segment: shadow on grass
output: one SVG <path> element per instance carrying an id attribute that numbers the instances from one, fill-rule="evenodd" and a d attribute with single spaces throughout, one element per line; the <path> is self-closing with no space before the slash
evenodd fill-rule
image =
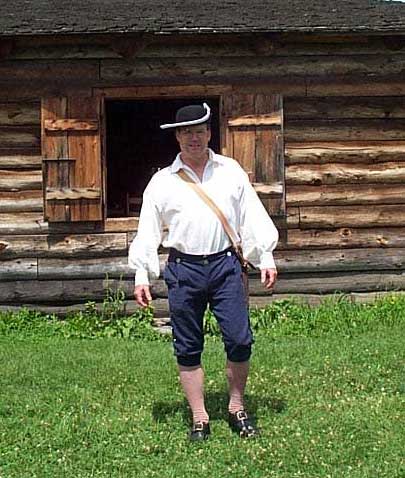
<path id="1" fill-rule="evenodd" d="M 186 399 L 179 401 L 158 401 L 153 405 L 152 414 L 155 421 L 161 422 L 165 422 L 176 415 L 180 414 L 184 422 L 190 422 L 191 416 Z M 259 409 L 261 414 L 264 410 L 276 413 L 282 413 L 287 407 L 287 401 L 272 397 L 268 397 L 252 395 L 246 395 L 245 400 L 247 410 L 248 410 L 254 419 L 257 415 Z M 207 391 L 205 397 L 205 404 L 211 420 L 219 420 L 227 417 L 228 403 L 228 396 L 226 392 L 211 392 Z"/>

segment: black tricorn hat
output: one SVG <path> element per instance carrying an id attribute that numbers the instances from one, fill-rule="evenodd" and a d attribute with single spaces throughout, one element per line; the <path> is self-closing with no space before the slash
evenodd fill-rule
<path id="1" fill-rule="evenodd" d="M 184 126 L 201 124 L 209 121 L 211 115 L 211 111 L 209 107 L 205 102 L 203 105 L 191 105 L 183 107 L 178 110 L 176 114 L 175 123 L 169 124 L 164 124 L 159 127 L 162 129 L 174 128 Z"/>

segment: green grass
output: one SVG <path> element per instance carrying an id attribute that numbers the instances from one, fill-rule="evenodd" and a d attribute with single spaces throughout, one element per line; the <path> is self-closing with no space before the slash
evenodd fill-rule
<path id="1" fill-rule="evenodd" d="M 291 304 L 280 306 L 286 317 L 267 319 L 268 330 L 257 334 L 248 389 L 247 402 L 263 432 L 258 440 L 244 441 L 231 433 L 225 421 L 227 404 L 223 348 L 219 338 L 208 338 L 204 355 L 207 403 L 212 425 L 212 436 L 205 444 L 188 444 L 189 413 L 180 390 L 170 342 L 120 339 L 104 337 L 92 339 L 65 338 L 60 332 L 61 323 L 40 325 L 36 318 L 25 331 L 23 325 L 3 328 L 4 334 L 0 336 L 0 478 L 168 477 L 205 476 L 211 477 L 344 478 L 405 478 L 405 432 L 405 364 L 404 309 L 395 301 L 368 307 L 366 319 L 345 304 L 347 316 L 353 317 L 345 327 L 332 326 L 337 319 L 338 306 L 329 305 L 329 315 L 317 309 L 318 322 L 313 322 L 313 315 L 304 316 L 304 310 L 295 330 L 289 322 L 294 315 Z M 370 319 L 373 309 L 381 311 L 383 305 L 386 312 L 380 322 Z M 328 316 L 332 327 L 327 331 Z"/>

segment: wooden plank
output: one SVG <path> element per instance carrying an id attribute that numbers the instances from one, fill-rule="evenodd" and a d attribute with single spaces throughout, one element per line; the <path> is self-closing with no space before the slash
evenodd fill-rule
<path id="1" fill-rule="evenodd" d="M 101 155 L 101 145 L 100 136 L 98 131 L 89 130 L 85 132 L 69 131 L 68 138 L 69 157 L 76 158 L 76 162 L 74 168 L 74 176 L 71 187 L 78 188 L 88 188 L 101 190 L 102 186 Z M 101 194 L 96 198 L 81 199 L 71 204 L 71 220 L 76 221 L 103 220 L 103 208 Z M 82 99 L 71 97 L 69 100 L 68 112 L 70 117 L 81 119 L 82 118 L 93 118 L 98 124 L 100 113 L 100 103 L 99 98 L 94 98 Z"/>
<path id="2" fill-rule="evenodd" d="M 210 84 L 197 84 L 193 85 L 179 85 L 175 86 L 171 85 L 161 86 L 124 86 L 112 87 L 94 88 L 94 94 L 97 96 L 104 96 L 105 98 L 140 99 L 144 99 L 180 97 L 189 97 L 200 96 L 202 97 L 220 95 L 232 91 L 232 86 L 229 84 L 208 85 Z"/>
<path id="3" fill-rule="evenodd" d="M 255 164 L 256 134 L 254 130 L 245 131 L 233 130 L 230 138 L 229 138 L 232 144 L 229 149 L 232 151 L 233 158 L 237 160 L 248 174 L 251 182 L 256 182 L 255 173 Z M 231 109 L 232 118 L 228 118 L 228 124 L 233 118 L 237 118 L 245 113 L 254 111 L 255 95 L 249 94 L 244 95 L 232 95 L 231 104 L 228 109 Z"/>
<path id="4" fill-rule="evenodd" d="M 361 43 L 360 36 L 351 39 L 351 43 L 336 43 L 324 37 L 324 43 L 316 44 L 303 41 L 292 42 L 287 34 L 284 39 L 257 34 L 238 39 L 233 33 L 231 38 L 223 38 L 219 37 L 215 42 L 208 41 L 207 37 L 199 39 L 195 38 L 189 38 L 187 43 L 175 39 L 171 43 L 165 35 L 165 42 L 157 40 L 153 41 L 137 54 L 137 57 L 155 58 L 172 57 L 196 58 L 201 57 L 239 57 L 242 63 L 246 57 L 256 56 L 291 57 L 302 56 L 326 56 L 377 55 L 391 55 L 396 53 L 385 44 L 386 37 L 379 37 L 379 42 L 375 39 L 368 39 L 369 43 Z M 400 49 L 397 53 L 402 53 Z"/>
<path id="5" fill-rule="evenodd" d="M 280 127 L 267 129 L 258 128 L 256 131 L 256 145 L 255 174 L 256 178 L 260 178 L 261 181 L 270 183 L 276 181 L 283 185 L 282 193 L 277 197 L 263 202 L 268 212 L 273 216 L 284 218 L 286 215 L 285 188 L 284 146 L 284 132 L 283 97 L 279 94 L 268 95 L 264 94 L 257 94 L 255 107 L 257 113 L 270 112 L 278 116 L 280 120 Z M 280 235 L 280 242 L 284 241 L 284 235 Z"/>
<path id="6" fill-rule="evenodd" d="M 42 213 L 23 213 L 19 212 L 17 213 L 0 213 L 0 234 L 3 236 L 7 235 L 28 234 L 41 234 L 42 232 L 46 232 L 48 224 L 44 222 Z"/>
<path id="7" fill-rule="evenodd" d="M 101 192 L 99 188 L 46 188 L 46 196 L 47 200 L 62 200 L 95 199 L 99 199 L 101 196 Z"/>
<path id="8" fill-rule="evenodd" d="M 288 77 L 284 76 L 268 76 L 264 78 L 257 78 L 253 79 L 243 78 L 232 78 L 233 87 L 232 88 L 233 93 L 242 94 L 257 94 L 274 95 L 275 93 L 283 95 L 284 97 L 289 95 L 300 96 L 306 96 L 307 94 L 305 79 L 292 76 Z"/>
<path id="9" fill-rule="evenodd" d="M 255 277 L 250 280 L 250 287 L 251 295 L 258 296 L 268 296 L 273 294 L 323 294 L 339 292 L 372 292 L 405 289 L 405 271 L 399 271 L 394 273 L 381 271 L 377 273 L 339 273 L 333 272 L 318 274 L 305 273 L 280 276 L 273 291 L 266 290 L 260 282 L 260 279 Z M 102 279 L 90 279 L 84 280 L 77 279 L 73 280 L 46 280 L 40 281 L 32 280 L 0 282 L 0 304 L 15 303 L 71 303 L 84 302 L 88 300 L 102 300 L 106 295 L 107 288 L 123 290 L 128 298 L 132 299 L 134 286 L 133 279 L 127 279 L 123 280 L 113 279 L 106 281 Z M 167 287 L 161 279 L 153 283 L 152 289 L 154 297 L 160 299 L 167 297 Z"/>
<path id="10" fill-rule="evenodd" d="M 43 214 L 33 213 L 6 213 L 4 214 L 0 213 L 0 234 L 5 235 L 21 235 L 46 233 L 53 234 L 67 234 L 108 233 L 136 231 L 138 226 L 138 218 L 134 217 L 124 218 L 108 218 L 103 222 L 98 222 L 62 223 L 50 223 L 43 221 Z"/>
<path id="11" fill-rule="evenodd" d="M 75 80 L 97 80 L 99 77 L 99 65 L 98 61 L 88 61 L 84 62 L 78 61 L 55 61 L 38 60 L 34 61 L 4 61 L 0 63 L 0 83 L 14 84 L 18 81 L 27 81 L 31 82 L 40 81 L 46 81 L 54 83 L 56 79 L 63 79 L 64 82 Z"/>
<path id="12" fill-rule="evenodd" d="M 6 235 L 1 238 L 0 243 L 0 258 L 41 257 L 55 258 L 72 257 L 84 257 L 89 258 L 127 254 L 127 238 L 126 233 L 107 233 L 105 234 L 74 234 L 70 235 L 56 234 L 49 235 L 45 234 L 31 235 Z"/>
<path id="13" fill-rule="evenodd" d="M 110 47 L 108 46 L 94 44 L 88 39 L 86 40 L 82 40 L 83 43 L 79 45 L 65 44 L 67 45 L 44 45 L 40 46 L 24 45 L 18 46 L 9 58 L 15 60 L 94 60 L 102 58 L 120 58 L 121 56 Z"/>
<path id="14" fill-rule="evenodd" d="M 133 278 L 134 272 L 129 269 L 127 255 L 119 257 L 103 257 L 88 259 L 69 258 L 57 259 L 42 258 L 38 259 L 38 276 L 40 280 L 46 279 L 65 280 L 73 279 L 98 278 L 104 279 L 107 275 L 110 278 L 121 278 L 119 277 Z"/>
<path id="15" fill-rule="evenodd" d="M 255 159 L 256 134 L 255 131 L 234 131 L 232 141 L 233 139 L 233 156 L 240 164 L 245 171 L 249 175 L 249 179 L 253 182 L 256 182 L 255 171 L 255 167 L 254 163 Z"/>
<path id="16" fill-rule="evenodd" d="M 276 264 L 280 274 L 288 274 L 306 272 L 310 272 L 314 274 L 318 272 L 328 272 L 343 271 L 341 272 L 380 270 L 405 270 L 405 248 L 399 248 L 383 249 L 369 248 L 367 249 L 348 249 L 281 251 L 276 251 L 275 256 Z M 109 277 L 110 278 L 133 278 L 135 272 L 128 268 L 127 256 L 119 257 L 105 257 L 89 259 L 73 258 L 56 259 L 38 258 L 38 276 L 40 280 L 47 279 L 60 280 L 86 278 L 92 279 Z M 167 257 L 167 253 L 159 256 L 160 262 L 160 271 L 162 275 Z"/>
<path id="17" fill-rule="evenodd" d="M 83 85 L 83 83 L 75 82 L 60 82 L 50 81 L 48 82 L 40 82 L 20 83 L 9 84 L 5 87 L 0 89 L 0 101 L 8 101 L 12 100 L 19 101 L 37 101 L 44 97 L 48 97 L 72 95 L 84 97 L 93 95 L 91 85 Z"/>
<path id="18" fill-rule="evenodd" d="M 164 78 L 168 80 L 172 77 L 193 79 L 195 81 L 215 80 L 222 81 L 226 78 L 264 79 L 273 76 L 283 77 L 294 76 L 301 76 L 304 81 L 305 76 L 314 77 L 340 75 L 374 75 L 379 71 L 383 71 L 387 75 L 401 75 L 405 67 L 405 54 L 396 54 L 394 55 L 353 55 L 347 56 L 335 55 L 331 56 L 313 55 L 310 62 L 307 56 L 287 57 L 245 57 L 242 64 L 239 58 L 211 58 L 204 57 L 194 58 L 136 58 L 130 61 L 108 59 L 100 61 L 100 76 L 101 80 L 116 81 L 124 79 L 138 80 L 143 79 Z"/>
<path id="19" fill-rule="evenodd" d="M 264 198 L 267 197 L 277 197 L 283 194 L 284 188 L 282 183 L 280 182 L 276 182 L 272 183 L 252 183 L 252 185 L 256 192 L 259 196 Z"/>
<path id="20" fill-rule="evenodd" d="M 127 35 L 129 44 L 141 41 L 145 43 L 144 48 L 137 51 L 137 56 L 156 57 L 169 57 L 236 56 L 271 55 L 275 56 L 318 55 L 336 55 L 389 54 L 402 53 L 403 47 L 403 40 L 401 35 L 394 36 L 385 34 L 370 34 L 364 33 L 360 35 L 341 34 L 337 35 L 298 32 L 285 34 L 261 34 L 256 32 L 230 35 L 218 33 L 214 35 L 201 33 L 197 35 L 162 35 L 162 37 L 149 35 Z M 26 59 L 51 58 L 55 59 L 72 58 L 100 58 L 114 55 L 110 48 L 117 40 L 116 34 L 91 35 L 93 41 L 89 42 L 88 34 L 80 35 L 68 36 L 64 35 L 48 37 L 44 36 L 28 37 L 20 36 L 14 40 L 14 47 L 12 51 L 13 58 Z"/>
<path id="21" fill-rule="evenodd" d="M 33 156 L 15 155 L 12 156 L 0 156 L 0 169 L 41 169 L 42 165 L 42 156 Z"/>
<path id="22" fill-rule="evenodd" d="M 376 72 L 381 71 L 381 67 L 377 67 L 373 75 L 346 75 L 342 74 L 332 75 L 329 74 L 323 77 L 316 74 L 306 77 L 306 83 L 307 89 L 305 94 L 309 97 L 353 96 L 405 96 L 405 84 L 401 75 L 390 75 L 386 74 L 377 76 Z"/>
<path id="23" fill-rule="evenodd" d="M 64 119 L 54 120 L 50 119 L 44 121 L 44 126 L 46 130 L 51 131 L 97 131 L 99 127 L 98 120 L 92 120 Z"/>
<path id="24" fill-rule="evenodd" d="M 405 290 L 405 270 L 393 272 L 387 271 L 371 272 L 368 273 L 359 271 L 349 272 L 302 273 L 284 274 L 280 274 L 273 290 L 269 290 L 265 289 L 258 276 L 253 276 L 249 278 L 249 286 L 250 296 L 268 296 L 274 294 L 324 294 L 360 292 L 368 292 Z M 162 298 L 167 297 L 167 288 L 162 280 L 153 281 L 152 290 L 153 297 Z M 128 294 L 132 294 L 133 283 L 126 279 L 123 283 L 123 288 Z"/>
<path id="25" fill-rule="evenodd" d="M 405 271 L 399 271 L 395 273 L 384 271 L 374 273 L 364 273 L 360 272 L 346 273 L 333 272 L 312 274 L 306 273 L 296 274 L 279 279 L 274 288 L 274 294 L 288 294 L 303 293 L 320 294 L 348 292 L 395 291 L 405 289 Z M 249 286 L 252 295 L 269 295 L 269 291 L 265 290 L 259 279 L 252 279 Z"/>
<path id="26" fill-rule="evenodd" d="M 0 213 L 15 212 L 42 212 L 43 208 L 43 196 L 41 190 L 32 190 L 34 191 L 10 192 L 0 192 Z"/>
<path id="27" fill-rule="evenodd" d="M 304 143 L 290 142 L 286 144 L 285 157 L 287 165 L 311 163 L 321 164 L 325 163 L 344 162 L 344 163 L 355 162 L 368 163 L 398 161 L 403 161 L 405 157 L 405 142 L 397 141 L 377 141 L 359 142 L 310 142 Z"/>
<path id="28" fill-rule="evenodd" d="M 3 126 L 29 125 L 40 124 L 40 102 L 38 101 L 33 102 L 22 101 L 18 102 L 9 102 L 0 104 L 0 127 Z"/>
<path id="29" fill-rule="evenodd" d="M 291 229 L 288 233 L 288 243 L 282 248 L 289 249 L 306 249 L 361 248 L 405 248 L 405 227 L 384 227 L 366 228 L 344 227 L 342 228 L 332 228 L 327 230 L 317 229 Z"/>
<path id="30" fill-rule="evenodd" d="M 393 140 L 405 140 L 405 119 L 389 119 L 385 120 L 375 119 L 350 119 L 328 120 L 316 120 L 292 120 L 286 121 L 285 130 L 285 141 L 290 142 L 340 141 Z"/>
<path id="31" fill-rule="evenodd" d="M 353 186 L 342 184 L 344 185 L 308 186 L 299 185 L 297 186 L 289 186 L 287 189 L 287 204 L 297 206 L 323 205 L 327 206 L 334 205 L 348 205 L 361 204 L 365 205 L 380 204 L 401 204 L 405 203 L 405 186 L 401 184 L 371 184 L 360 184 Z"/>
<path id="32" fill-rule="evenodd" d="M 8 281 L 36 279 L 37 277 L 37 259 L 28 259 L 18 258 L 20 259 L 8 260 L 2 260 L 0 270 L 0 281 Z"/>
<path id="33" fill-rule="evenodd" d="M 67 108 L 67 99 L 64 97 L 47 97 L 42 100 L 41 113 L 42 135 L 42 149 L 44 161 L 50 158 L 64 158 L 68 157 L 68 144 L 66 132 L 59 132 L 55 134 L 46 134 L 44 126 L 45 121 L 66 118 L 68 113 Z M 70 187 L 69 168 L 69 164 L 60 165 L 58 162 L 46 162 L 44 169 L 44 192 L 46 187 L 58 187 L 63 186 Z M 45 208 L 44 215 L 46 220 L 50 219 L 62 221 L 68 221 L 70 218 L 70 211 L 62 204 L 54 203 L 48 203 L 45 199 Z"/>
<path id="34" fill-rule="evenodd" d="M 40 145 L 40 130 L 39 126 L 34 125 L 32 126 L 0 126 L 0 145 L 2 149 L 9 148 L 38 148 Z"/>
<path id="35" fill-rule="evenodd" d="M 311 97 L 305 98 L 287 96 L 284 101 L 284 114 L 287 121 L 302 119 L 352 119 L 356 118 L 367 119 L 378 119 L 405 118 L 405 97 L 396 96 L 378 97 L 371 96 L 335 97 L 319 97 L 315 98 Z"/>
<path id="36" fill-rule="evenodd" d="M 243 126 L 247 127 L 252 126 L 281 126 L 282 119 L 280 113 L 276 113 L 266 114 L 248 115 L 244 115 L 237 118 L 233 118 L 228 121 L 228 127 L 239 127 Z"/>
<path id="37" fill-rule="evenodd" d="M 396 226 L 401 227 L 405 222 L 405 209 L 403 205 L 373 205 L 373 207 L 359 205 L 357 206 L 335 206 L 319 207 L 317 206 L 300 208 L 300 227 L 304 229 L 323 228 L 354 227 L 373 227 Z"/>
<path id="38" fill-rule="evenodd" d="M 18 171 L 0 170 L 0 191 L 10 191 L 36 190 L 42 188 L 42 172 L 33 170 L 34 171 Z"/>
<path id="39" fill-rule="evenodd" d="M 348 184 L 381 183 L 387 184 L 402 183 L 405 181 L 405 162 L 387 162 L 369 165 L 365 164 L 340 163 L 318 164 L 314 165 L 310 164 L 290 165 L 286 167 L 286 184 L 291 185 L 310 185 L 337 184 L 341 183 Z"/>
<path id="40" fill-rule="evenodd" d="M 344 272 L 355 271 L 364 271 L 387 270 L 385 271 L 405 270 L 405 248 L 380 248 L 340 249 L 324 249 L 275 251 L 275 260 L 279 273 L 312 272 L 310 273 L 342 271 Z"/>

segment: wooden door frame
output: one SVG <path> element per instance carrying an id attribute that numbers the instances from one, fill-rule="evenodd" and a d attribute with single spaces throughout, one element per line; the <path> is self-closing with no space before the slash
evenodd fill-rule
<path id="1" fill-rule="evenodd" d="M 138 222 L 138 217 L 107 218 L 107 180 L 106 133 L 106 122 L 105 101 L 114 100 L 140 100 L 175 99 L 193 97 L 218 97 L 220 114 L 219 122 L 220 130 L 220 149 L 224 153 L 226 127 L 224 115 L 222 113 L 222 96 L 227 93 L 232 93 L 232 85 L 197 85 L 193 86 L 146 86 L 93 88 L 93 96 L 99 97 L 100 101 L 101 154 L 104 207 L 104 217 L 106 222 L 121 225 L 127 225 L 130 230 L 136 230 Z"/>

